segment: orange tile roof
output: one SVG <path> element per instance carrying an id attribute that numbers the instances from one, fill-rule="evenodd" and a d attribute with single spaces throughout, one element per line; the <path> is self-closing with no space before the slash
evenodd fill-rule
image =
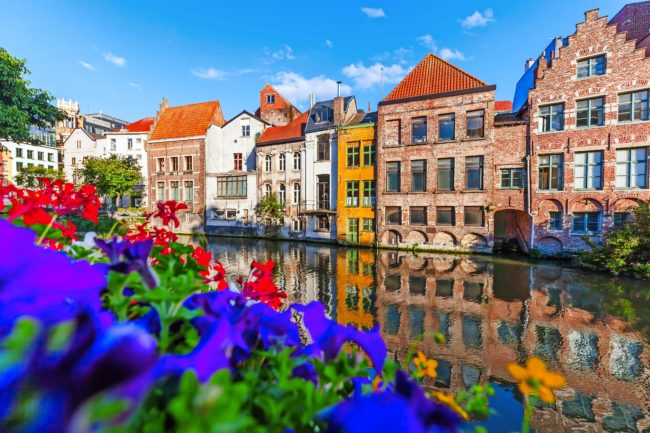
<path id="1" fill-rule="evenodd" d="M 120 128 L 117 128 L 111 131 L 112 132 L 128 131 L 129 132 L 149 132 L 150 128 L 154 121 L 154 118 L 148 117 L 139 120 L 130 124 L 124 126 Z"/>
<path id="2" fill-rule="evenodd" d="M 309 109 L 286 125 L 267 128 L 258 139 L 258 143 L 261 144 L 274 142 L 278 142 L 284 140 L 289 140 L 302 137 L 304 133 L 305 126 L 309 117 Z"/>
<path id="3" fill-rule="evenodd" d="M 155 126 L 150 138 L 151 140 L 170 139 L 205 135 L 208 128 L 212 123 L 220 126 L 225 123 L 219 101 L 212 101 L 165 108 L 161 114 L 159 120 Z"/>
<path id="4" fill-rule="evenodd" d="M 428 54 L 425 58 L 418 63 L 383 101 L 389 101 L 454 91 L 474 88 L 486 86 L 487 84 L 434 54 Z"/>
<path id="5" fill-rule="evenodd" d="M 494 106 L 495 111 L 508 111 L 508 112 L 512 111 L 513 104 L 512 101 L 503 100 L 501 101 L 495 101 Z"/>

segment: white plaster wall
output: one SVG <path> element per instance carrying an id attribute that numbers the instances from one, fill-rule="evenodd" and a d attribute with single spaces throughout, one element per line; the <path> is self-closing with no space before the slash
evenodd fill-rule
<path id="1" fill-rule="evenodd" d="M 15 182 L 16 177 L 19 173 L 18 168 L 18 163 L 22 163 L 25 167 L 31 164 L 35 166 L 41 165 L 48 169 L 58 170 L 58 149 L 54 147 L 11 142 L 12 141 L 0 141 L 0 145 L 8 149 L 11 154 L 11 162 L 12 166 L 11 170 L 14 176 L 11 182 Z M 43 152 L 44 156 L 43 161 L 37 159 L 38 157 L 38 152 Z M 33 158 L 31 159 L 27 158 L 27 153 L 29 150 L 33 151 Z M 17 157 L 17 149 L 22 149 L 23 155 L 22 157 Z M 48 154 L 53 154 L 53 162 L 48 162 Z"/>
<path id="2" fill-rule="evenodd" d="M 74 169 L 83 167 L 83 157 L 100 157 L 104 155 L 106 144 L 106 139 L 94 140 L 83 131 L 76 128 L 64 143 L 64 171 L 65 177 L 68 182 L 72 182 Z M 77 143 L 80 140 L 81 147 L 79 149 Z M 72 163 L 73 158 L 76 160 L 74 166 Z"/>

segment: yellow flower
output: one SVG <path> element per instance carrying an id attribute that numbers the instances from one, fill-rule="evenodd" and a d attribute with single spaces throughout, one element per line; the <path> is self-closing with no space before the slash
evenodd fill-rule
<path id="1" fill-rule="evenodd" d="M 429 359 L 420 351 L 418 351 L 416 357 L 413 358 L 413 363 L 416 368 L 415 374 L 417 378 L 427 377 L 436 378 L 437 374 L 436 370 L 438 363 L 435 359 Z"/>
<path id="2" fill-rule="evenodd" d="M 513 377 L 519 381 L 518 387 L 521 392 L 526 395 L 535 395 L 545 402 L 551 404 L 555 402 L 555 398 L 553 390 L 562 388 L 565 384 L 566 380 L 561 374 L 549 371 L 543 361 L 536 357 L 530 357 L 527 361 L 525 368 L 515 363 L 508 364 L 508 370 Z"/>
<path id="3" fill-rule="evenodd" d="M 465 420 L 469 419 L 467 412 L 457 403 L 453 395 L 444 393 L 442 392 L 436 391 L 432 394 L 438 401 L 453 410 L 457 413 Z"/>

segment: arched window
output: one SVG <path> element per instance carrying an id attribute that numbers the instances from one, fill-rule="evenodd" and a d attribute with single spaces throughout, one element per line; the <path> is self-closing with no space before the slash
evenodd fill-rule
<path id="1" fill-rule="evenodd" d="M 293 169 L 296 170 L 301 170 L 301 156 L 300 152 L 295 152 L 293 155 Z"/>
<path id="2" fill-rule="evenodd" d="M 279 157 L 279 170 L 281 171 L 285 171 L 286 167 L 286 158 L 285 154 L 280 154 Z"/>
<path id="3" fill-rule="evenodd" d="M 284 204 L 286 201 L 286 188 L 285 184 L 280 184 L 279 187 L 278 200 L 279 198 L 280 203 Z"/>
<path id="4" fill-rule="evenodd" d="M 265 160 L 265 170 L 266 172 L 270 172 L 272 167 L 272 159 L 271 155 L 266 155 Z"/>
<path id="5" fill-rule="evenodd" d="M 298 204 L 300 203 L 301 193 L 301 185 L 298 183 L 294 183 L 293 186 L 293 204 Z"/>
<path id="6" fill-rule="evenodd" d="M 272 191 L 271 185 L 269 184 L 265 184 L 264 191 L 265 197 L 269 197 L 271 195 Z"/>

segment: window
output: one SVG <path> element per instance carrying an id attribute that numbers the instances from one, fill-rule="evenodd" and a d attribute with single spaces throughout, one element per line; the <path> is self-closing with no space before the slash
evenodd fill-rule
<path id="1" fill-rule="evenodd" d="M 142 138 L 136 138 L 136 142 L 137 144 L 141 144 L 142 142 Z"/>
<path id="2" fill-rule="evenodd" d="M 484 135 L 484 110 L 476 110 L 467 112 L 467 138 L 482 138 Z"/>
<path id="3" fill-rule="evenodd" d="M 301 156 L 300 152 L 295 152 L 293 155 L 293 169 L 296 170 L 301 170 Z"/>
<path id="4" fill-rule="evenodd" d="M 241 133 L 242 137 L 249 137 L 250 135 L 250 120 L 248 119 L 242 119 L 241 122 Z"/>
<path id="5" fill-rule="evenodd" d="M 374 219 L 368 218 L 363 218 L 362 221 L 362 231 L 365 232 L 374 232 L 375 230 L 375 223 Z"/>
<path id="6" fill-rule="evenodd" d="M 193 201 L 194 199 L 194 194 L 193 181 L 184 181 L 184 200 L 187 201 Z"/>
<path id="7" fill-rule="evenodd" d="M 513 189 L 514 188 L 523 188 L 523 168 L 507 168 L 505 169 L 500 169 L 500 187 Z"/>
<path id="8" fill-rule="evenodd" d="M 266 95 L 266 102 L 267 104 L 271 104 L 275 103 L 275 99 L 276 95 L 274 93 L 270 93 Z"/>
<path id="9" fill-rule="evenodd" d="M 165 159 L 163 158 L 157 158 L 157 171 L 160 172 L 164 172 L 165 170 Z"/>
<path id="10" fill-rule="evenodd" d="M 483 208 L 476 206 L 466 206 L 464 209 L 464 226 L 484 226 L 483 215 Z"/>
<path id="11" fill-rule="evenodd" d="M 329 161 L 330 157 L 329 135 L 323 135 L 318 137 L 317 142 L 317 161 Z"/>
<path id="12" fill-rule="evenodd" d="M 317 203 L 318 209 L 330 210 L 330 174 L 322 174 L 317 176 Z"/>
<path id="13" fill-rule="evenodd" d="M 316 230 L 321 231 L 328 231 L 330 230 L 330 226 L 329 217 L 327 216 L 319 216 L 317 217 L 316 226 Z"/>
<path id="14" fill-rule="evenodd" d="M 578 212 L 573 214 L 573 226 L 572 231 L 578 233 L 596 233 L 600 232 L 600 212 Z"/>
<path id="15" fill-rule="evenodd" d="M 264 193 L 265 197 L 267 197 L 271 196 L 272 192 L 272 188 L 270 184 L 265 184 L 264 189 Z"/>
<path id="16" fill-rule="evenodd" d="M 48 153 L 48 158 L 47 156 L 48 162 L 53 162 L 51 163 L 55 162 L 54 159 L 54 154 L 52 153 Z"/>
<path id="17" fill-rule="evenodd" d="M 128 150 L 132 150 L 133 148 L 133 140 L 132 138 L 128 138 L 127 141 L 127 148 Z"/>
<path id="18" fill-rule="evenodd" d="M 44 159 L 44 152 L 39 152 L 41 151 L 37 152 L 37 158 L 39 161 L 43 161 Z"/>
<path id="19" fill-rule="evenodd" d="M 279 171 L 285 171 L 286 167 L 286 155 L 284 154 L 280 154 L 279 157 Z"/>
<path id="20" fill-rule="evenodd" d="M 401 225 L 401 207 L 385 207 L 385 221 L 386 225 Z"/>
<path id="21" fill-rule="evenodd" d="M 32 150 L 27 150 L 27 159 L 34 159 L 34 154 L 33 156 L 34 151 Z"/>
<path id="22" fill-rule="evenodd" d="M 280 203 L 284 205 L 286 202 L 286 188 L 285 184 L 279 184 L 278 195 L 278 199 Z"/>
<path id="23" fill-rule="evenodd" d="M 247 197 L 247 176 L 243 175 L 244 176 L 223 176 L 217 177 L 217 196 L 221 198 L 232 198 Z"/>
<path id="24" fill-rule="evenodd" d="M 554 230 L 558 231 L 563 229 L 563 221 L 562 212 L 558 211 L 550 211 L 548 215 L 548 229 L 550 230 Z"/>
<path id="25" fill-rule="evenodd" d="M 616 188 L 647 188 L 647 169 L 648 161 L 647 148 L 634 148 L 632 149 L 618 149 L 616 152 Z"/>
<path id="26" fill-rule="evenodd" d="M 235 220 L 236 218 L 237 211 L 233 209 L 227 209 L 225 212 L 225 219 L 230 220 Z"/>
<path id="27" fill-rule="evenodd" d="M 359 181 L 346 181 L 346 206 L 353 207 L 357 207 L 359 204 Z"/>
<path id="28" fill-rule="evenodd" d="M 347 151 L 347 167 L 359 167 L 360 163 L 360 147 L 358 143 L 349 145 L 348 144 Z"/>
<path id="29" fill-rule="evenodd" d="M 116 151 L 116 140 L 115 138 L 111 138 L 110 141 L 110 150 L 112 151 Z"/>
<path id="30" fill-rule="evenodd" d="M 387 192 L 400 192 L 400 167 L 401 163 L 398 161 L 391 162 L 386 162 L 386 172 L 387 176 L 386 187 Z"/>
<path id="31" fill-rule="evenodd" d="M 473 157 L 466 157 L 465 161 L 466 179 L 466 190 L 479 190 L 483 189 L 483 156 L 475 156 Z"/>
<path id="32" fill-rule="evenodd" d="M 541 106 L 539 109 L 540 123 L 540 128 L 541 132 L 562 131 L 564 128 L 564 104 L 554 104 L 552 105 Z"/>
<path id="33" fill-rule="evenodd" d="M 412 119 L 411 133 L 412 137 L 412 143 L 425 143 L 427 140 L 427 117 L 418 117 Z"/>
<path id="34" fill-rule="evenodd" d="M 165 200 L 165 191 L 164 182 L 158 182 L 157 185 L 157 201 L 160 202 L 164 202 Z"/>
<path id="35" fill-rule="evenodd" d="M 235 153 L 233 154 L 234 164 L 234 170 L 242 171 L 243 162 L 243 158 L 242 153 Z"/>
<path id="36" fill-rule="evenodd" d="M 449 226 L 455 226 L 455 207 L 436 207 L 436 225 Z"/>
<path id="37" fill-rule="evenodd" d="M 333 115 L 333 110 L 328 107 L 322 107 L 314 111 L 314 121 L 317 123 L 329 122 L 332 121 Z"/>
<path id="38" fill-rule="evenodd" d="M 363 206 L 374 206 L 376 202 L 376 184 L 374 180 L 364 180 L 363 183 Z"/>
<path id="39" fill-rule="evenodd" d="M 297 232 L 303 231 L 302 230 L 302 225 L 300 220 L 292 220 L 292 231 Z"/>
<path id="40" fill-rule="evenodd" d="M 22 162 L 16 162 L 16 167 L 18 171 L 21 171 L 23 167 L 24 163 Z M 74 158 L 73 159 L 74 161 Z M 73 163 L 74 165 L 74 162 Z"/>
<path id="41" fill-rule="evenodd" d="M 450 113 L 448 114 L 443 114 L 438 116 L 438 137 L 439 141 L 450 141 L 455 139 L 455 113 Z"/>
<path id="42" fill-rule="evenodd" d="M 270 172 L 272 168 L 272 159 L 271 155 L 266 155 L 265 158 L 265 170 L 266 172 Z"/>
<path id="43" fill-rule="evenodd" d="M 422 192 L 426 191 L 426 160 L 411 160 L 411 191 L 416 192 Z"/>
<path id="44" fill-rule="evenodd" d="M 177 157 L 172 157 L 170 158 L 171 166 L 171 171 L 173 172 L 177 172 L 179 168 L 179 158 Z"/>
<path id="45" fill-rule="evenodd" d="M 591 152 L 576 152 L 574 158 L 574 189 L 602 189 L 602 151 L 593 151 Z"/>
<path id="46" fill-rule="evenodd" d="M 193 169 L 193 157 L 191 156 L 185 156 L 184 159 L 185 167 L 185 171 L 192 171 Z"/>
<path id="47" fill-rule="evenodd" d="M 299 204 L 301 199 L 301 185 L 298 183 L 294 183 L 293 186 L 293 204 Z"/>
<path id="48" fill-rule="evenodd" d="M 578 60 L 577 65 L 577 78 L 584 78 L 593 76 L 604 75 L 606 71 L 605 67 L 606 65 L 606 59 L 605 54 L 589 58 Z"/>
<path id="49" fill-rule="evenodd" d="M 613 217 L 613 222 L 614 228 L 620 228 L 632 220 L 632 214 L 629 212 L 614 212 Z"/>
<path id="50" fill-rule="evenodd" d="M 599 97 L 582 100 L 576 102 L 577 106 L 576 125 L 578 127 L 587 127 L 602 126 L 604 123 L 604 97 Z"/>
<path id="51" fill-rule="evenodd" d="M 180 200 L 179 191 L 179 182 L 177 181 L 170 181 L 170 200 L 178 201 Z"/>
<path id="52" fill-rule="evenodd" d="M 77 140 L 76 143 L 77 149 L 80 149 L 81 147 L 81 140 Z"/>
<path id="53" fill-rule="evenodd" d="M 377 149 L 374 144 L 369 144 L 363 147 L 363 165 L 367 167 L 374 167 L 377 161 Z"/>
<path id="54" fill-rule="evenodd" d="M 418 225 L 427 226 L 427 207 L 410 207 L 409 211 L 410 219 L 410 225 Z"/>
<path id="55" fill-rule="evenodd" d="M 455 159 L 451 158 L 438 159 L 438 184 L 437 189 L 443 191 L 450 191 L 454 189 L 454 160 Z"/>
<path id="56" fill-rule="evenodd" d="M 76 158 L 74 157 L 72 157 L 71 162 L 71 163 L 74 167 L 76 164 Z"/>
<path id="57" fill-rule="evenodd" d="M 561 190 L 563 183 L 562 177 L 563 164 L 562 155 L 557 154 L 555 155 L 545 155 L 539 156 L 538 177 L 539 177 L 538 184 L 538 190 Z"/>
<path id="58" fill-rule="evenodd" d="M 618 121 L 623 122 L 644 121 L 649 120 L 648 109 L 648 90 L 640 91 L 619 95 L 618 116 Z"/>
<path id="59" fill-rule="evenodd" d="M 16 148 L 16 156 L 20 158 L 24 157 L 23 156 L 23 149 L 21 148 Z"/>

